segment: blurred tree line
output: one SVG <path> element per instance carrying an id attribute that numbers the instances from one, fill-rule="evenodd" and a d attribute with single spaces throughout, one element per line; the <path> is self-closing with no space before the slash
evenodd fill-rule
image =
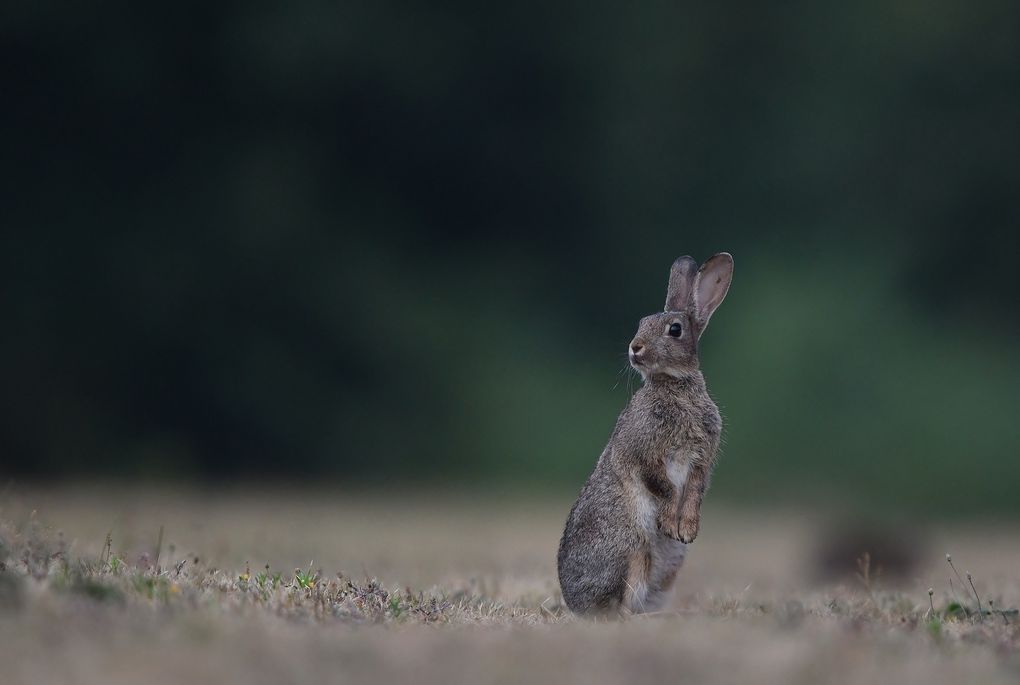
<path id="1" fill-rule="evenodd" d="M 715 482 L 720 497 L 763 503 L 826 498 L 931 509 L 1017 511 L 1020 443 L 1017 277 L 1020 87 L 1020 5 L 1008 2 L 713 4 L 643 3 L 343 3 L 297 0 L 289 3 L 101 3 L 84 5 L 16 1 L 0 10 L 3 231 L 0 260 L 4 321 L 0 344 L 2 470 L 16 477 L 159 476 L 243 479 L 263 476 L 404 483 L 416 480 L 579 488 L 636 380 L 624 371 L 626 345 L 639 317 L 660 308 L 673 257 L 731 251 L 737 260 L 734 287 L 703 341 L 703 367 L 728 423 L 726 452 Z"/>

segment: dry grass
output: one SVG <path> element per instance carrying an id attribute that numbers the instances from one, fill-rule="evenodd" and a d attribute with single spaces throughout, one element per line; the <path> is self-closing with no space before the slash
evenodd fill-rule
<path id="1" fill-rule="evenodd" d="M 465 498 L 287 492 L 236 493 L 100 488 L 8 492 L 0 504 L 0 681 L 10 683 L 339 682 L 636 682 L 672 680 L 712 683 L 1014 682 L 1020 674 L 1020 619 L 1008 614 L 975 615 L 973 595 L 952 576 L 943 552 L 950 549 L 961 572 L 973 571 L 976 592 L 1002 610 L 1020 605 L 1019 554 L 1011 529 L 989 525 L 925 530 L 919 566 L 895 585 L 868 564 L 858 578 L 811 585 L 812 553 L 821 529 L 802 516 L 709 510 L 669 611 L 622 621 L 592 623 L 565 613 L 555 585 L 555 545 L 569 499 L 524 501 L 507 497 L 482 502 Z"/>

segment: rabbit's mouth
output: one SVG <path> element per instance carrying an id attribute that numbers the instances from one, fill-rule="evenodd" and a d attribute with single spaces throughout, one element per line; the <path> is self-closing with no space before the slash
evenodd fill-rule
<path id="1" fill-rule="evenodd" d="M 629 360 L 631 366 L 636 370 L 643 373 L 647 370 L 648 366 L 648 360 L 645 358 L 637 355 L 631 354 Z"/>

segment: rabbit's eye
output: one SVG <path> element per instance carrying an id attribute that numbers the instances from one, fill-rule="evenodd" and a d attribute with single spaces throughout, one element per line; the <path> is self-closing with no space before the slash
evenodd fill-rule
<path id="1" fill-rule="evenodd" d="M 680 337 L 682 333 L 682 327 L 680 323 L 672 323 L 669 327 L 668 331 L 668 335 L 672 337 Z"/>

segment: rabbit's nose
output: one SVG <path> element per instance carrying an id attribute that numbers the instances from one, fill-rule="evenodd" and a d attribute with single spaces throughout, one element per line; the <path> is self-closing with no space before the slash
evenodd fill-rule
<path id="1" fill-rule="evenodd" d="M 633 343 L 631 346 L 631 351 L 634 356 L 639 355 L 644 348 L 644 345 L 640 343 Z"/>

